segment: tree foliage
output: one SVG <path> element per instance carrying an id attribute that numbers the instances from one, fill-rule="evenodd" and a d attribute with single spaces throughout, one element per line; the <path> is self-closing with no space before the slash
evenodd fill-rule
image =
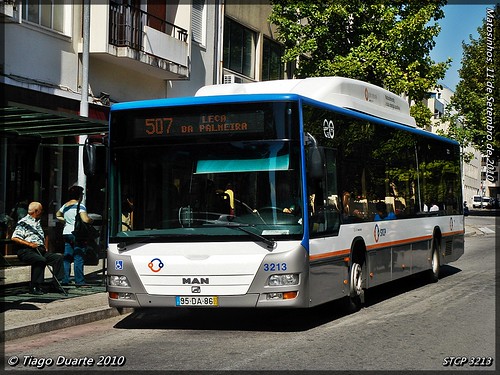
<path id="1" fill-rule="evenodd" d="M 496 150 L 500 148 L 500 140 L 498 118 L 495 113 L 499 114 L 499 103 L 494 99 L 499 98 L 500 76 L 500 62 L 497 55 L 500 48 L 498 34 L 498 7 L 494 13 L 492 8 L 483 21 L 483 25 L 478 28 L 478 39 L 469 36 L 469 43 L 463 42 L 462 66 L 459 72 L 460 80 L 442 121 L 451 123 L 445 134 L 457 140 L 464 146 L 471 145 L 486 154 L 488 144 Z"/>
<path id="2" fill-rule="evenodd" d="M 418 105 L 411 111 L 420 126 L 428 125 L 432 115 L 421 102 L 429 92 L 433 90 L 438 80 L 443 78 L 450 62 L 435 63 L 430 57 L 430 52 L 435 45 L 434 37 L 438 35 L 440 28 L 436 21 L 445 16 L 441 8 L 447 0 L 416 0 L 411 2 L 399 0 L 325 0 L 321 2 L 302 0 L 272 0 L 273 8 L 270 21 L 278 27 L 278 38 L 285 46 L 284 61 L 297 63 L 296 77 L 301 78 L 315 76 L 342 76 L 366 81 L 386 88 L 398 94 L 404 93 Z"/>

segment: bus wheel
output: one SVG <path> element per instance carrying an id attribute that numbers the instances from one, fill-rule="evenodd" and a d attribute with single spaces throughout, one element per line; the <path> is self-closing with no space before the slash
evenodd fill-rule
<path id="1" fill-rule="evenodd" d="M 429 281 L 432 282 L 436 282 L 439 280 L 440 268 L 440 262 L 439 255 L 440 251 L 439 246 L 437 243 L 437 240 L 433 240 L 433 247 L 431 261 L 431 268 L 429 271 Z"/>
<path id="2" fill-rule="evenodd" d="M 364 291 L 362 285 L 362 266 L 358 263 L 353 262 L 351 266 L 349 281 L 349 294 L 347 303 L 347 307 L 349 312 L 354 312 L 359 311 L 363 302 L 364 296 Z"/>

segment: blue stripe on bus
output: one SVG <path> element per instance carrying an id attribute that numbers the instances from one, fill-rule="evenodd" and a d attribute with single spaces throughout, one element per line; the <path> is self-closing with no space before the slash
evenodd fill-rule
<path id="1" fill-rule="evenodd" d="M 306 213 L 308 208 L 307 183 L 306 172 L 305 147 L 301 147 L 301 156 L 302 190 L 302 196 L 303 208 L 302 212 Z M 303 216 L 303 238 L 301 244 L 306 250 L 309 254 L 309 215 L 305 214 Z M 299 122 L 300 139 L 301 145 L 305 145 L 304 134 L 304 129 L 302 107 L 302 103 L 299 98 Z"/>

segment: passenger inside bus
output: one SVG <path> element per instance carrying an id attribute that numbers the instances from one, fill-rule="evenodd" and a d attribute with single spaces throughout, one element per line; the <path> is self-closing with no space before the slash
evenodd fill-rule
<path id="1" fill-rule="evenodd" d="M 235 213 L 235 197 L 233 188 L 231 183 L 228 183 L 224 189 L 218 189 L 215 191 L 216 197 L 216 202 L 214 206 L 215 211 L 222 214 L 228 214 L 234 217 Z"/>
<path id="2" fill-rule="evenodd" d="M 225 193 L 229 203 L 229 214 L 231 215 L 235 215 L 235 200 L 234 194 L 233 187 L 231 183 L 228 183 L 226 186 L 226 190 L 224 191 L 224 195 Z"/>
<path id="3" fill-rule="evenodd" d="M 125 195 L 125 197 L 122 202 L 122 223 L 121 221 L 122 227 L 121 231 L 129 231 L 133 229 L 133 212 L 134 208 L 133 199 L 129 195 Z"/>
<path id="4" fill-rule="evenodd" d="M 289 185 L 285 183 L 281 183 L 278 187 L 277 192 L 277 201 L 279 202 L 279 206 L 282 208 L 284 213 L 298 215 L 300 214 L 300 206 L 298 203 L 298 199 L 291 193 Z"/>
<path id="5" fill-rule="evenodd" d="M 344 224 L 345 223 L 359 222 L 363 220 L 363 216 L 361 212 L 356 208 L 352 208 L 352 205 L 353 201 L 349 192 L 344 192 L 342 196 L 342 205 L 343 209 L 342 214 Z"/>
<path id="6" fill-rule="evenodd" d="M 376 208 L 377 212 L 375 215 L 374 220 L 376 221 L 397 219 L 396 215 L 395 214 L 392 210 L 387 213 L 387 207 L 385 202 L 377 202 L 376 204 Z"/>

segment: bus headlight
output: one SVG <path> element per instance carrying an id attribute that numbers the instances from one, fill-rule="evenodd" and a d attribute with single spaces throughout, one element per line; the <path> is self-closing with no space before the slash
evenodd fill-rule
<path id="1" fill-rule="evenodd" d="M 126 276 L 120 275 L 110 275 L 109 278 L 109 284 L 110 286 L 129 287 L 130 285 L 128 280 Z"/>
<path id="2" fill-rule="evenodd" d="M 268 280 L 268 286 L 274 286 L 293 285 L 298 285 L 299 281 L 299 274 L 274 274 L 276 275 L 271 275 Z"/>

